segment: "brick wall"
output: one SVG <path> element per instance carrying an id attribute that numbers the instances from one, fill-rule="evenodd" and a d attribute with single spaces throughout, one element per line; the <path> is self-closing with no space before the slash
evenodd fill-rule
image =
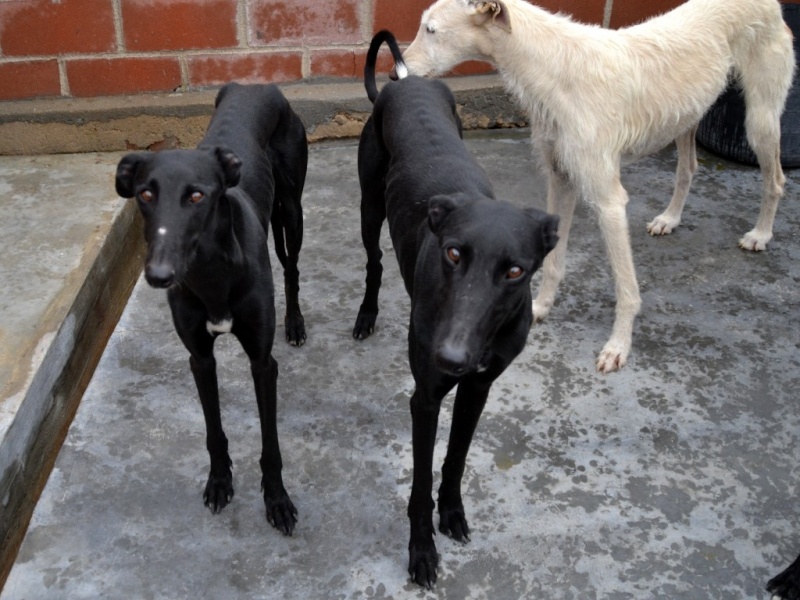
<path id="1" fill-rule="evenodd" d="M 373 32 L 383 28 L 391 28 L 402 42 L 410 42 L 416 33 L 421 13 L 433 0 L 0 0 L 0 101 L 42 97 L 94 97 L 215 86 L 230 80 L 284 82 L 323 77 L 350 78 L 361 77 L 366 49 Z M 680 4 L 683 0 L 536 0 L 546 8 L 571 14 L 578 20 L 614 27 L 624 26 Z M 488 72 L 486 64 L 475 63 L 459 66 L 457 74 Z"/>

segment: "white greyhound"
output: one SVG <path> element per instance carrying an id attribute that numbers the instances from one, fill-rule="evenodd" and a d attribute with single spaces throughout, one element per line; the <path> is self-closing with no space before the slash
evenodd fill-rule
<path id="1" fill-rule="evenodd" d="M 672 11 L 635 26 L 615 31 L 577 23 L 562 15 L 554 15 L 523 0 L 439 0 L 423 13 L 418 34 L 403 56 L 410 73 L 425 76 L 439 74 L 466 60 L 485 60 L 495 65 L 509 89 L 529 113 L 535 147 L 548 179 L 547 210 L 560 216 L 559 243 L 545 260 L 541 290 L 532 304 L 537 321 L 548 315 L 563 275 L 568 235 L 578 194 L 596 210 L 615 280 L 617 306 L 612 335 L 597 358 L 597 369 L 605 374 L 623 367 L 629 354 L 634 320 L 641 304 L 630 244 L 626 214 L 628 196 L 620 181 L 620 165 L 658 150 L 676 140 L 678 160 L 674 193 L 667 209 L 646 227 L 652 235 L 668 234 L 677 226 L 697 163 L 694 139 L 698 121 L 725 88 L 731 75 L 741 84 L 745 96 L 747 138 L 760 163 L 763 180 L 762 206 L 756 227 L 741 238 L 739 245 L 746 250 L 763 250 L 771 239 L 774 216 L 786 182 L 780 164 L 780 120 L 795 68 L 791 32 L 784 23 L 778 0 L 690 0 Z"/>

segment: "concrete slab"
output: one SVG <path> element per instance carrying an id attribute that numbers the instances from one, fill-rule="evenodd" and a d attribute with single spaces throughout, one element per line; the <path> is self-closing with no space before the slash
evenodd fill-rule
<path id="1" fill-rule="evenodd" d="M 116 157 L 102 153 L 54 157 L 6 157 L 0 160 L 0 237 L 4 247 L 0 263 L 0 315 L 0 531 L 0 582 L 6 574 L 33 508 L 82 393 L 142 267 L 138 251 L 142 244 L 135 209 L 114 195 L 112 183 Z"/>
<path id="2" fill-rule="evenodd" d="M 550 319 L 532 330 L 526 350 L 495 385 L 470 454 L 464 482 L 465 504 L 473 535 L 467 546 L 438 535 L 441 568 L 435 598 L 764 598 L 765 581 L 795 558 L 800 547 L 797 525 L 800 357 L 800 247 L 798 243 L 800 173 L 791 173 L 768 252 L 747 254 L 735 245 L 758 215 L 759 172 L 700 153 L 702 163 L 680 229 L 668 238 L 650 238 L 644 226 L 669 200 L 675 156 L 672 148 L 625 169 L 624 182 L 630 193 L 629 217 L 643 301 L 630 362 L 622 372 L 605 377 L 594 372 L 594 359 L 610 332 L 613 316 L 613 286 L 594 217 L 580 205 L 570 242 L 567 276 Z M 2 599 L 227 597 L 232 598 L 384 598 L 435 597 L 409 583 L 406 573 L 408 531 L 405 510 L 411 479 L 409 399 L 413 384 L 405 359 L 408 305 L 391 251 L 387 255 L 378 331 L 363 343 L 349 337 L 363 289 L 365 259 L 359 237 L 355 142 L 313 145 L 305 197 L 306 240 L 301 258 L 301 296 L 310 338 L 300 350 L 276 341 L 275 355 L 279 363 L 279 427 L 287 488 L 301 514 L 294 537 L 283 538 L 266 523 L 260 491 L 258 422 L 246 358 L 233 337 L 219 339 L 218 356 L 223 414 L 234 463 L 235 500 L 219 515 L 211 515 L 200 499 L 208 470 L 203 421 L 185 352 L 173 330 L 163 293 L 138 283 L 81 404 L 4 589 Z M 488 171 L 499 197 L 543 208 L 545 187 L 533 167 L 525 132 L 469 136 L 467 143 Z M 445 401 L 435 462 L 440 465 L 450 418 L 450 401 Z"/>

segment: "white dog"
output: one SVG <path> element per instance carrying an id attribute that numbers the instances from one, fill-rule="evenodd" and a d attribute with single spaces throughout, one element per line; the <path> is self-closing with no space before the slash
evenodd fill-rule
<path id="1" fill-rule="evenodd" d="M 614 31 L 577 23 L 562 15 L 554 15 L 523 0 L 439 0 L 423 13 L 419 33 L 403 55 L 410 73 L 426 76 L 438 74 L 470 59 L 492 62 L 529 114 L 535 146 L 549 181 L 547 209 L 560 216 L 559 243 L 546 259 L 541 290 L 532 304 L 537 321 L 549 313 L 563 275 L 568 236 L 577 195 L 581 195 L 597 212 L 615 280 L 617 304 L 613 333 L 598 357 L 597 370 L 606 373 L 624 366 L 630 350 L 633 324 L 641 304 L 631 251 L 626 215 L 627 194 L 620 182 L 620 164 L 659 150 L 675 139 L 677 143 L 678 161 L 674 193 L 668 208 L 646 227 L 652 235 L 668 234 L 677 226 L 697 163 L 694 140 L 697 124 L 733 76 L 741 83 L 746 101 L 747 138 L 760 163 L 763 180 L 762 206 L 757 225 L 738 242 L 746 250 L 763 250 L 772 237 L 773 222 L 785 180 L 779 161 L 780 119 L 794 72 L 792 34 L 783 21 L 778 0 L 690 0 L 672 11 L 636 26 Z"/>

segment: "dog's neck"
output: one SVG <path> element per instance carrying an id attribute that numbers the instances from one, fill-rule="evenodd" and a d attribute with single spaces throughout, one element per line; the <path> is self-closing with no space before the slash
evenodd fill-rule
<path id="1" fill-rule="evenodd" d="M 244 259 L 241 243 L 234 224 L 238 218 L 233 214 L 236 209 L 233 205 L 235 201 L 227 194 L 218 200 L 213 212 L 209 214 L 196 246 L 188 263 L 187 279 L 206 279 L 208 274 L 215 269 L 224 269 L 230 274 L 238 270 L 243 263 Z"/>
<path id="2" fill-rule="evenodd" d="M 580 84 L 581 74 L 591 67 L 592 58 L 586 40 L 596 36 L 603 37 L 608 32 L 597 26 L 587 25 L 572 21 L 569 17 L 550 13 L 523 0 L 505 0 L 512 25 L 512 32 L 508 33 L 498 28 L 488 28 L 488 44 L 484 51 L 491 62 L 496 66 L 508 89 L 534 117 L 534 126 L 542 127 L 545 132 L 559 121 L 559 109 L 570 97 L 572 87 Z"/>

